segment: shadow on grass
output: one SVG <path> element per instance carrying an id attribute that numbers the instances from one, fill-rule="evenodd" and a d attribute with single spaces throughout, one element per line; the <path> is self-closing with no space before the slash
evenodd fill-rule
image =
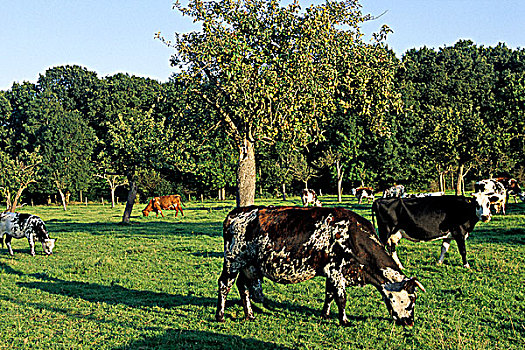
<path id="1" fill-rule="evenodd" d="M 18 287 L 37 289 L 48 293 L 83 299 L 90 302 L 103 302 L 109 304 L 121 304 L 133 307 L 156 307 L 171 308 L 185 305 L 208 306 L 216 306 L 216 299 L 202 297 L 190 295 L 171 294 L 151 291 L 143 291 L 130 289 L 117 285 L 107 286 L 95 283 L 80 282 L 74 281 L 67 281 L 49 276 L 44 273 L 31 274 L 27 275 L 14 269 L 8 265 L 0 262 L 0 271 L 9 274 L 20 276 L 27 276 L 41 280 L 33 282 L 17 282 Z"/>
<path id="2" fill-rule="evenodd" d="M 190 236 L 206 235 L 213 237 L 222 236 L 222 223 L 195 223 L 173 222 L 147 222 L 133 223 L 129 225 L 120 225 L 116 223 L 93 222 L 87 223 L 71 222 L 67 221 L 49 220 L 46 225 L 52 237 L 59 236 L 61 232 L 74 233 L 85 233 L 95 235 L 114 235 L 124 238 L 134 237 L 138 235 L 147 236 L 163 236 L 167 235 Z"/>
<path id="3" fill-rule="evenodd" d="M 521 228 L 492 228 L 488 229 L 478 228 L 470 235 L 468 239 L 472 242 L 480 243 L 484 243 L 515 244 L 521 245 L 525 244 L 525 229 Z"/>
<path id="4" fill-rule="evenodd" d="M 140 340 L 134 342 L 125 346 L 114 349 L 148 349 L 152 348 L 157 349 L 249 349 L 292 349 L 287 347 L 282 346 L 272 343 L 242 337 L 238 336 L 221 334 L 204 331 L 186 330 L 172 329 L 159 336 L 155 336 Z"/>

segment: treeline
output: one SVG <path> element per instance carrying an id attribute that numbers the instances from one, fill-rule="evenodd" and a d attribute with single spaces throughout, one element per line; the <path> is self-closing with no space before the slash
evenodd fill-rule
<path id="1" fill-rule="evenodd" d="M 80 66 L 59 66 L 47 70 L 35 83 L 14 83 L 8 91 L 0 91 L 0 188 L 3 202 L 10 208 L 22 202 L 44 203 L 58 197 L 65 208 L 69 200 L 80 201 L 82 196 L 98 201 L 102 197 L 110 201 L 114 192 L 123 200 L 138 193 L 142 201 L 153 195 L 179 193 L 188 196 L 222 198 L 235 194 L 238 149 L 234 137 L 222 128 L 216 114 L 201 96 L 188 94 L 187 82 L 176 75 L 166 83 L 121 73 L 101 78 L 94 72 Z M 409 50 L 399 59 L 385 47 L 383 54 L 394 63 L 393 91 L 401 102 L 372 127 L 367 117 L 342 103 L 330 113 L 313 117 L 320 130 L 320 136 L 301 147 L 281 136 L 261 143 L 255 150 L 257 165 L 257 195 L 280 196 L 288 192 L 293 193 L 306 186 L 321 189 L 325 193 L 336 193 L 361 184 L 377 188 L 395 183 L 404 183 L 412 191 L 448 187 L 461 191 L 466 181 L 505 173 L 524 180 L 525 154 L 524 144 L 525 116 L 525 51 L 511 49 L 502 44 L 492 47 L 478 46 L 469 41 L 459 41 L 455 45 L 438 49 L 425 48 Z M 374 98 L 382 92 L 366 91 L 376 105 L 383 102 Z"/>

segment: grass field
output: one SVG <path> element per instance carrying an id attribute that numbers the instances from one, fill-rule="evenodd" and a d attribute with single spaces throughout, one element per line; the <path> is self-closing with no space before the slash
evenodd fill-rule
<path id="1" fill-rule="evenodd" d="M 337 320 L 337 307 L 333 307 L 331 320 L 321 320 L 320 313 L 324 296 L 324 278 L 318 278 L 296 285 L 279 285 L 265 279 L 264 288 L 269 304 L 256 309 L 255 321 L 245 321 L 236 286 L 230 292 L 225 324 L 214 321 L 218 277 L 222 266 L 222 221 L 234 202 L 185 202 L 185 216 L 174 218 L 174 211 L 166 211 L 166 218 L 140 217 L 144 205 L 135 205 L 131 226 L 118 225 L 124 207 L 113 208 L 106 205 L 70 206 L 67 212 L 57 207 L 25 207 L 20 211 L 36 214 L 46 221 L 51 236 L 58 239 L 54 255 L 44 256 L 38 244 L 36 257 L 30 257 L 27 240 L 13 240 L 14 257 L 9 256 L 5 247 L 0 252 L 0 349 L 262 349 L 521 349 L 525 348 L 525 204 L 509 204 L 507 216 L 496 215 L 490 223 L 479 223 L 467 242 L 467 252 L 471 270 L 464 269 L 454 242 L 443 266 L 436 265 L 441 242 L 415 243 L 403 240 L 398 247 L 398 253 L 408 276 L 417 276 L 426 288 L 427 293 L 420 293 L 416 306 L 415 326 L 411 328 L 395 327 L 378 292 L 371 286 L 349 288 L 347 312 L 352 326 L 341 328 Z M 353 197 L 345 197 L 343 203 L 337 204 L 334 197 L 321 197 L 326 206 L 345 206 L 370 219 L 370 205 L 358 205 Z M 298 205 L 299 198 L 288 201 L 257 201 L 257 204 Z"/>

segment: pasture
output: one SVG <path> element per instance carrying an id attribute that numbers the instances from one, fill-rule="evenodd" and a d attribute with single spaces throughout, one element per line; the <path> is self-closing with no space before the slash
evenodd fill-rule
<path id="1" fill-rule="evenodd" d="M 349 287 L 347 310 L 351 325 L 344 328 L 339 326 L 335 304 L 330 321 L 321 319 L 320 312 L 324 298 L 324 278 L 317 278 L 298 285 L 278 285 L 266 279 L 263 287 L 269 302 L 264 306 L 255 303 L 255 321 L 245 321 L 236 287 L 229 293 L 225 323 L 215 323 L 217 282 L 222 266 L 222 221 L 234 205 L 233 201 L 185 202 L 184 217 L 174 218 L 174 211 L 165 211 L 166 218 L 142 217 L 143 204 L 135 205 L 130 226 L 118 225 L 124 207 L 70 205 L 67 213 L 58 207 L 24 207 L 20 211 L 39 215 L 46 223 L 52 238 L 58 238 L 54 255 L 44 256 L 38 243 L 36 257 L 30 257 L 27 239 L 13 240 L 14 257 L 9 256 L 5 247 L 0 252 L 0 349 L 263 349 L 525 349 L 525 203 L 509 204 L 506 216 L 496 215 L 490 223 L 479 223 L 467 242 L 467 254 L 471 269 L 464 269 L 454 241 L 441 267 L 436 265 L 441 242 L 417 243 L 402 240 L 397 250 L 407 276 L 417 276 L 428 291 L 420 294 L 416 303 L 415 327 L 407 328 L 394 326 L 380 295 L 373 287 Z M 320 197 L 325 206 L 344 206 L 370 219 L 370 204 L 358 205 L 354 197 L 347 196 L 339 205 L 332 196 Z M 299 197 L 286 202 L 275 200 L 257 200 L 256 204 L 299 205 Z"/>

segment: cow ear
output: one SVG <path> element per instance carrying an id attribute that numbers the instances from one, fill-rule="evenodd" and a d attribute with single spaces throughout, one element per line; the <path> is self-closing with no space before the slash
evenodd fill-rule
<path id="1" fill-rule="evenodd" d="M 422 284 L 418 281 L 416 277 L 413 277 L 407 280 L 406 280 L 403 286 L 403 287 L 406 291 L 410 293 L 414 293 L 415 292 L 415 288 L 418 287 L 422 290 L 420 291 L 426 292 L 426 291 Z"/>

